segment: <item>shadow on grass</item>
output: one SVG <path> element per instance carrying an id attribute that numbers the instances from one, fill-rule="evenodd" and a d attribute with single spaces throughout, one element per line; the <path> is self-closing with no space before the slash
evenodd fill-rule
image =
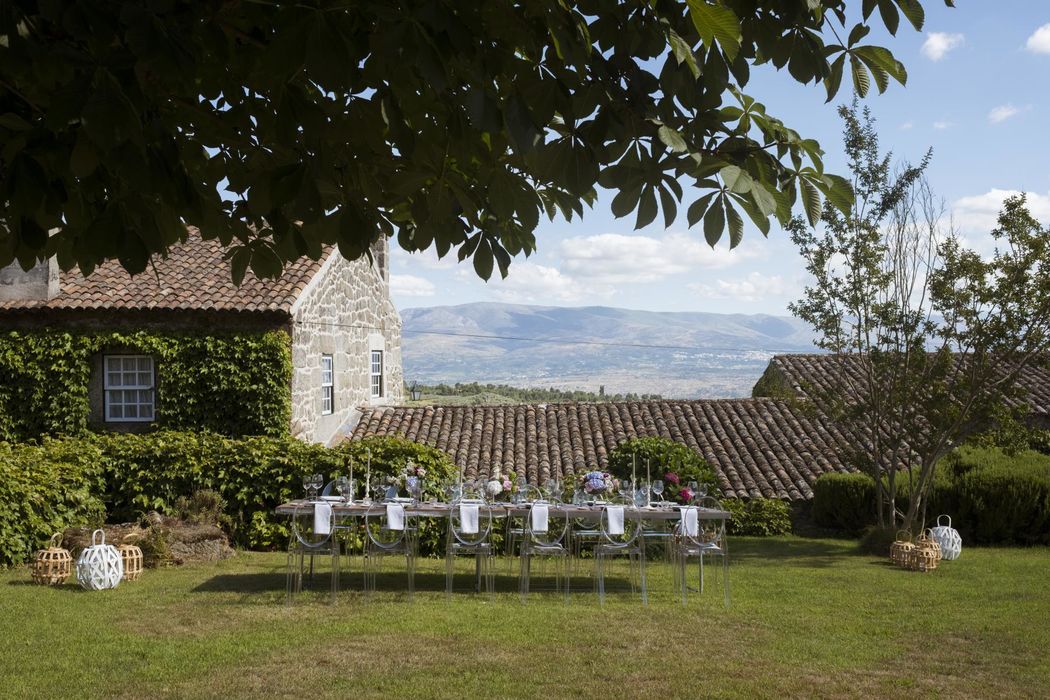
<path id="1" fill-rule="evenodd" d="M 278 571 L 216 575 L 206 580 L 191 590 L 195 593 L 231 593 L 246 594 L 283 593 L 286 589 L 286 573 L 282 570 Z M 406 592 L 407 588 L 407 579 L 404 572 L 387 572 L 376 575 L 376 592 L 392 593 Z M 445 573 L 417 572 L 414 582 L 416 592 L 444 592 L 446 585 Z M 319 592 L 329 591 L 331 570 L 316 571 L 313 576 L 305 574 L 303 580 L 304 590 Z M 530 595 L 557 595 L 554 576 L 533 576 L 530 580 Z M 474 575 L 467 572 L 458 572 L 453 582 L 455 595 L 476 593 Z M 362 591 L 364 586 L 361 571 L 344 572 L 340 575 L 340 591 Z M 495 593 L 516 593 L 519 589 L 519 578 L 515 575 L 495 575 L 494 580 Z M 630 582 L 624 577 L 606 577 L 606 588 L 611 592 L 631 591 Z M 590 591 L 592 587 L 590 580 L 584 576 L 575 576 L 573 580 L 572 592 Z"/>
<path id="2" fill-rule="evenodd" d="M 756 566 L 775 565 L 790 562 L 791 565 L 815 568 L 826 568 L 842 562 L 844 557 L 861 555 L 854 541 L 830 542 L 823 540 L 792 539 L 786 541 L 779 538 L 775 540 L 749 539 L 734 546 L 734 540 L 729 538 L 729 557 L 731 563 L 745 563 Z"/>

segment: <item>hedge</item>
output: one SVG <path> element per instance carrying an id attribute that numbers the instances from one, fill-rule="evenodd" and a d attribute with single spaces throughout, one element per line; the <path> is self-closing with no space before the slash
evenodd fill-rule
<path id="1" fill-rule="evenodd" d="M 1050 544 L 1050 456 L 1029 450 L 1010 455 L 998 448 L 964 447 L 958 449 L 938 465 L 937 475 L 927 499 L 926 514 L 930 526 L 940 513 L 948 514 L 965 541 L 976 544 Z M 854 535 L 875 523 L 875 482 L 869 476 L 862 474 L 825 474 L 814 484 L 813 518 L 819 525 Z M 903 472 L 898 478 L 897 508 L 907 509 L 909 502 L 907 474 Z"/>
<path id="2" fill-rule="evenodd" d="M 814 484 L 812 518 L 817 525 L 855 535 L 874 523 L 876 518 L 875 503 L 875 480 L 865 473 L 842 473 L 832 472 L 820 476 Z"/>
<path id="3" fill-rule="evenodd" d="M 255 437 L 233 439 L 213 434 L 160 431 L 144 434 L 93 434 L 81 438 L 45 439 L 40 446 L 0 444 L 0 565 L 22 562 L 55 531 L 68 526 L 101 522 L 106 511 L 111 522 L 134 521 L 153 509 L 169 516 L 179 513 L 179 500 L 202 490 L 214 491 L 225 501 L 226 524 L 236 545 L 256 549 L 286 547 L 289 532 L 286 519 L 272 514 L 275 506 L 303 495 L 302 476 L 319 472 L 329 479 L 348 472 L 351 457 L 356 461 L 355 476 L 363 481 L 366 455 L 371 449 L 373 481 L 400 472 L 409 459 L 427 469 L 428 493 L 437 496 L 437 484 L 455 474 L 456 468 L 448 455 L 428 446 L 393 437 L 370 438 L 333 449 L 291 438 Z M 429 524 L 419 533 L 423 555 L 439 551 L 445 529 L 438 524 Z"/>
<path id="4" fill-rule="evenodd" d="M 69 526 L 102 523 L 105 509 L 99 496 L 102 490 L 102 454 L 98 448 L 83 441 L 46 441 L 39 445 L 13 445 L 0 442 L 0 567 L 24 562 L 56 532 Z"/>
<path id="5" fill-rule="evenodd" d="M 157 380 L 157 428 L 178 430 L 205 430 L 231 436 L 250 435 L 284 436 L 288 433 L 291 407 L 290 390 L 291 368 L 290 338 L 282 331 L 200 334 L 139 331 L 133 332 L 106 332 L 0 331 L 0 441 L 20 442 L 35 441 L 45 436 L 75 436 L 87 433 L 90 413 L 88 390 L 94 356 L 109 349 L 153 355 Z"/>
<path id="6" fill-rule="evenodd" d="M 750 499 L 725 499 L 721 501 L 724 508 L 732 514 L 731 520 L 727 524 L 727 533 L 731 535 L 752 536 L 774 536 L 790 534 L 792 527 L 789 503 L 780 499 L 752 498 Z"/>

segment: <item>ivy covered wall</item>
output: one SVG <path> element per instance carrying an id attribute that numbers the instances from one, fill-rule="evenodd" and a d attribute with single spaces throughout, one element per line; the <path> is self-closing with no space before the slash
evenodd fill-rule
<path id="1" fill-rule="evenodd" d="M 89 390 L 95 358 L 101 353 L 117 351 L 153 355 L 156 377 L 156 427 L 177 430 L 206 430 L 229 436 L 258 435 L 287 436 L 290 420 L 291 355 L 289 334 L 278 330 L 252 332 L 204 333 L 141 331 L 119 332 L 63 331 L 0 331 L 0 441 L 20 442 L 45 436 L 76 435 L 92 428 Z"/>

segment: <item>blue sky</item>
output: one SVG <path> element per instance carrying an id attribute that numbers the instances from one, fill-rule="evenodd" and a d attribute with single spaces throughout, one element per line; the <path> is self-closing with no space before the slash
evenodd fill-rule
<path id="1" fill-rule="evenodd" d="M 867 42 L 889 47 L 909 70 L 908 83 L 866 100 L 878 122 L 882 145 L 898 157 L 917 161 L 929 146 L 935 150 L 928 176 L 935 192 L 947 202 L 957 229 L 972 246 L 988 250 L 988 233 L 1004 196 L 1015 191 L 1028 191 L 1030 208 L 1042 222 L 1050 224 L 1050 152 L 1044 127 L 1050 114 L 1050 5 L 1044 0 L 958 0 L 956 9 L 945 8 L 939 0 L 926 0 L 927 22 L 921 35 L 902 22 L 896 39 L 872 31 Z M 752 227 L 739 247 L 731 251 L 724 242 L 712 251 L 699 230 L 688 230 L 683 216 L 667 231 L 661 224 L 633 231 L 633 216 L 616 220 L 609 211 L 612 193 L 599 190 L 599 201 L 581 222 L 543 221 L 537 232 L 538 249 L 531 257 L 515 259 L 506 280 L 480 281 L 469 264 L 456 264 L 454 254 L 440 261 L 432 250 L 418 255 L 393 250 L 391 278 L 393 299 L 399 308 L 492 301 L 569 306 L 602 305 L 651 310 L 787 314 L 787 304 L 798 297 L 805 281 L 801 259 L 784 232 L 774 225 L 767 239 Z M 772 113 L 805 136 L 817 138 L 826 151 L 825 165 L 829 171 L 843 173 L 837 105 L 848 99 L 848 78 L 838 100 L 825 105 L 823 86 L 799 86 L 786 72 L 755 70 L 745 92 L 764 102 Z"/>

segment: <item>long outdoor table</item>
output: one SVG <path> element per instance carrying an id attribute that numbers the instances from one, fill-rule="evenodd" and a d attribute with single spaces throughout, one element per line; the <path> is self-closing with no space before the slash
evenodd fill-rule
<path id="1" fill-rule="evenodd" d="M 680 518 L 680 506 L 663 507 L 655 506 L 650 508 L 642 507 L 625 507 L 625 518 L 632 520 L 674 520 Z M 437 518 L 448 517 L 451 510 L 451 504 L 438 502 L 424 502 L 417 504 L 404 502 L 406 517 L 430 517 Z M 598 519 L 603 509 L 601 505 L 554 504 L 549 503 L 551 510 L 574 519 Z M 519 517 L 526 516 L 530 510 L 530 504 L 493 503 L 482 507 L 496 517 L 506 516 Z M 335 516 L 354 517 L 363 517 L 373 505 L 380 504 L 347 503 L 340 501 L 330 501 Z M 297 514 L 304 515 L 313 511 L 313 502 L 303 498 L 282 504 L 275 509 L 275 514 L 288 516 Z M 698 518 L 705 520 L 728 520 L 731 516 L 728 511 L 705 508 L 698 508 Z"/>

